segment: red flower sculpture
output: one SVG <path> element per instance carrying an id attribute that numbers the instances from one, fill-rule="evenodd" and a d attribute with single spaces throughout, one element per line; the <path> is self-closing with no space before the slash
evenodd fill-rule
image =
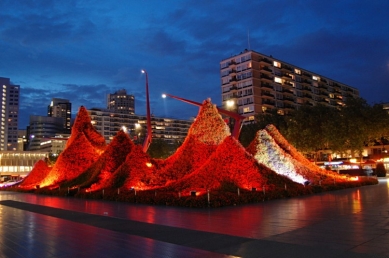
<path id="1" fill-rule="evenodd" d="M 37 182 L 41 181 L 47 176 L 51 169 L 44 160 L 39 160 L 34 166 L 30 173 L 27 175 L 19 185 L 20 188 L 27 189 L 35 189 L 37 186 Z"/>

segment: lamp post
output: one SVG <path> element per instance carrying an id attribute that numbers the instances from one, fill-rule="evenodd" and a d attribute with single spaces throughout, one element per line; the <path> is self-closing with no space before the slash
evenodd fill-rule
<path id="1" fill-rule="evenodd" d="M 135 123 L 134 126 L 134 139 L 136 144 L 139 144 L 141 141 L 141 135 L 142 127 L 139 123 Z"/>
<path id="2" fill-rule="evenodd" d="M 146 100 L 147 118 L 147 135 L 144 141 L 143 146 L 143 152 L 146 153 L 148 149 L 151 142 L 152 134 L 151 122 L 150 109 L 149 97 L 148 78 L 148 74 L 146 70 L 142 70 L 142 73 L 144 73 L 146 77 Z"/>
<path id="3" fill-rule="evenodd" d="M 238 113 L 235 108 L 236 108 L 237 105 L 236 104 L 234 100 L 232 99 L 230 99 L 225 102 L 226 106 L 226 110 L 233 112 Z M 228 124 L 230 128 L 230 129 L 232 132 L 235 125 L 235 119 L 234 119 L 230 116 L 228 119 Z"/>

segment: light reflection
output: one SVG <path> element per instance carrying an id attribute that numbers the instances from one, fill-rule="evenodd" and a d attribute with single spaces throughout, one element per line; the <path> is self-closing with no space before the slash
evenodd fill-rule
<path id="1" fill-rule="evenodd" d="M 360 212 L 361 210 L 361 198 L 360 191 L 358 188 L 357 191 L 353 193 L 353 197 L 352 210 L 353 213 Z"/>

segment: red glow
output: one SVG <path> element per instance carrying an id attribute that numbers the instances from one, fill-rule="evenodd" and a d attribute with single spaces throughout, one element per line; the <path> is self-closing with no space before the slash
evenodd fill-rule
<path id="1" fill-rule="evenodd" d="M 45 163 L 40 162 L 20 186 L 26 189 L 48 186 L 52 188 L 64 185 L 72 189 L 79 188 L 86 188 L 86 192 L 104 189 L 117 189 L 122 187 L 126 189 L 146 190 L 155 189 L 178 192 L 183 196 L 190 195 L 192 191 L 196 191 L 196 195 L 204 195 L 209 190 L 217 190 L 226 187 L 251 190 L 253 188 L 269 190 L 298 187 L 296 183 L 284 176 L 280 175 L 255 159 L 251 153 L 253 148 L 258 151 L 259 142 L 256 138 L 247 150 L 231 135 L 228 127 L 223 120 L 214 105 L 209 101 L 204 101 L 196 120 L 192 125 L 184 142 L 173 155 L 165 160 L 153 159 L 143 151 L 141 146 L 134 145 L 128 136 L 120 130 L 107 147 L 102 136 L 93 128 L 85 108 L 81 107 L 65 149 L 60 155 L 52 170 Z M 286 160 L 287 156 L 299 174 L 309 177 L 313 181 L 324 178 L 330 178 L 332 184 L 337 180 L 346 180 L 335 173 L 323 170 L 312 164 L 292 146 L 285 139 L 274 126 L 267 126 L 266 132 L 274 143 L 275 148 L 282 148 L 280 159 Z"/>
<path id="2" fill-rule="evenodd" d="M 34 166 L 32 170 L 28 175 L 21 183 L 19 187 L 26 189 L 33 189 L 37 187 L 37 183 L 41 181 L 47 176 L 50 171 L 51 168 L 49 167 L 48 166 L 44 160 L 39 160 Z"/>

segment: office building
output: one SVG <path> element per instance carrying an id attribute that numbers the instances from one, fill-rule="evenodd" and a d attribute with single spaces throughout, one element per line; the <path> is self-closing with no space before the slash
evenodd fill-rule
<path id="1" fill-rule="evenodd" d="M 333 107 L 339 107 L 344 105 L 345 101 L 349 98 L 359 97 L 359 91 L 356 89 L 347 85 L 297 66 L 269 56 L 253 51 L 246 50 L 235 56 L 225 59 L 220 62 L 220 69 L 222 96 L 222 104 L 225 109 L 231 109 L 248 118 L 246 120 L 254 120 L 255 115 L 270 110 L 276 110 L 280 114 L 288 114 L 303 104 L 313 105 L 321 104 Z"/>
<path id="2" fill-rule="evenodd" d="M 39 151 L 42 152 L 46 152 L 50 155 L 52 155 L 56 157 L 65 149 L 67 140 L 69 139 L 70 135 L 68 134 L 57 134 L 53 137 L 43 138 L 40 139 L 39 144 L 40 144 Z"/>
<path id="3" fill-rule="evenodd" d="M 19 107 L 20 89 L 20 85 L 14 85 L 11 83 L 9 78 L 0 77 L 0 85 L 2 90 L 1 94 L 2 98 L 2 103 L 0 113 L 0 151 L 16 151 L 18 147 L 18 125 Z"/>
<path id="4" fill-rule="evenodd" d="M 147 120 L 146 116 L 143 116 L 131 114 L 126 114 L 118 112 L 115 112 L 105 109 L 92 108 L 94 109 L 87 110 L 91 118 L 91 121 L 96 130 L 105 138 L 107 143 L 109 143 L 119 130 L 123 130 L 127 132 L 134 141 L 139 142 L 144 138 L 147 131 Z M 193 121 L 165 118 L 153 117 L 151 119 L 153 138 L 163 139 L 169 143 L 174 143 L 177 141 L 183 141 L 187 134 L 189 128 Z"/>
<path id="5" fill-rule="evenodd" d="M 70 101 L 66 99 L 56 98 L 52 98 L 52 100 L 49 106 L 48 107 L 48 116 L 51 117 L 57 117 L 62 118 L 63 128 L 66 131 L 62 130 L 67 133 L 70 133 L 71 125 L 71 105 Z"/>
<path id="6" fill-rule="evenodd" d="M 63 128 L 63 121 L 64 121 L 62 117 L 58 117 L 40 116 L 31 115 L 29 125 L 27 128 L 27 146 L 26 150 L 31 151 L 42 151 L 46 147 L 43 143 L 48 141 L 48 139 L 54 137 L 59 134 L 67 132 L 67 128 Z"/>
<path id="7" fill-rule="evenodd" d="M 112 94 L 108 94 L 107 97 L 107 109 L 112 112 L 124 114 L 134 114 L 135 112 L 135 99 L 133 95 L 128 95 L 125 89 L 121 89 Z"/>

